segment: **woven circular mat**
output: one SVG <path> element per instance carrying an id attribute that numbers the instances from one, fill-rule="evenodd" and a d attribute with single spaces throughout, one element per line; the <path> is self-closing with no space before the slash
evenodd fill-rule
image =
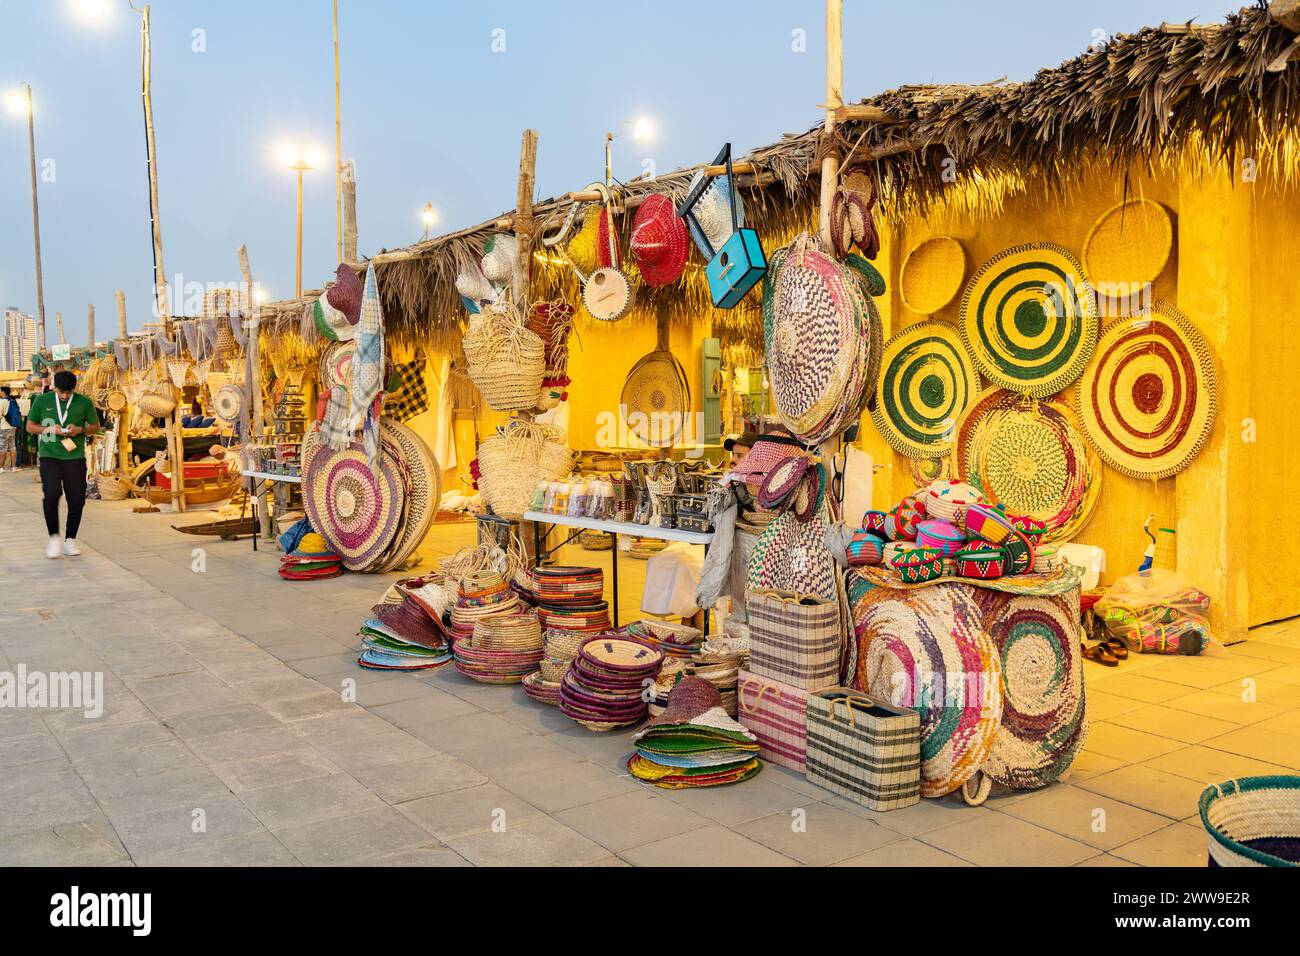
<path id="1" fill-rule="evenodd" d="M 389 456 L 381 454 L 377 474 L 372 474 L 367 457 L 358 443 L 344 451 L 336 451 L 324 445 L 317 445 L 302 472 L 303 503 L 312 527 L 324 537 L 334 552 L 342 556 L 345 567 L 355 571 L 369 570 L 391 545 L 398 531 L 405 500 L 405 491 L 401 475 Z"/>
<path id="2" fill-rule="evenodd" d="M 950 446 L 955 427 L 979 388 L 978 376 L 954 329 L 945 323 L 931 321 L 913 324 L 892 336 L 884 347 L 872 418 L 883 437 L 894 449 L 911 458 L 931 458 L 939 456 Z"/>
<path id="3" fill-rule="evenodd" d="M 1169 303 L 1157 302 L 1141 314 L 1108 326 L 1099 344 L 1097 361 L 1084 373 L 1078 392 L 1078 406 L 1085 433 L 1104 461 L 1123 474 L 1145 478 L 1164 478 L 1178 473 L 1196 456 L 1209 437 L 1217 414 L 1217 376 L 1209 346 L 1194 325 Z"/>
<path id="4" fill-rule="evenodd" d="M 1173 227 L 1168 211 L 1156 201 L 1138 198 L 1118 203 L 1101 215 L 1091 228 L 1083 244 L 1082 259 L 1088 278 L 1103 295 L 1130 295 L 1146 283 L 1153 282 L 1163 270 L 1168 260 L 1173 245 Z"/>
<path id="5" fill-rule="evenodd" d="M 441 475 L 432 451 L 420 436 L 406 425 L 386 418 L 380 420 L 386 455 L 390 448 L 405 463 L 407 475 L 405 503 L 406 513 L 384 569 L 388 570 L 396 568 L 406 561 L 423 540 L 433 520 L 441 494 Z"/>
<path id="6" fill-rule="evenodd" d="M 232 383 L 227 383 L 218 390 L 213 399 L 212 406 L 213 414 L 224 422 L 233 423 L 239 420 L 245 398 L 242 386 Z"/>
<path id="7" fill-rule="evenodd" d="M 904 304 L 914 311 L 926 315 L 932 315 L 948 305 L 960 290 L 967 267 L 965 250 L 957 240 L 946 236 L 936 236 L 922 242 L 909 252 L 902 266 L 899 286 Z"/>
<path id="8" fill-rule="evenodd" d="M 323 352 L 320 359 L 321 375 L 321 393 L 326 394 L 337 385 L 347 386 L 349 382 L 351 363 L 356 351 L 356 341 L 331 343 Z"/>
<path id="9" fill-rule="evenodd" d="M 676 444 L 682 439 L 686 418 L 690 410 L 690 394 L 688 380 L 678 360 L 669 351 L 655 351 L 638 360 L 629 373 L 622 390 L 620 401 L 622 414 L 629 431 L 643 442 L 656 447 L 668 447 Z"/>
<path id="10" fill-rule="evenodd" d="M 908 459 L 909 474 L 916 487 L 925 487 L 937 480 L 948 480 L 954 477 L 953 461 L 949 455 L 943 455 L 939 457 L 919 459 L 915 458 Z"/>
<path id="11" fill-rule="evenodd" d="M 979 488 L 989 505 L 1003 504 L 1011 514 L 1027 515 L 1046 523 L 1045 541 L 1070 539 L 1087 523 L 1100 497 L 1101 467 L 1096 455 L 1088 448 L 1073 412 L 1061 402 L 1036 400 L 995 387 L 982 392 L 959 425 L 953 457 L 958 477 Z"/>
<path id="12" fill-rule="evenodd" d="M 1077 260 L 1066 250 L 1053 244 L 1027 244 L 1008 249 L 987 260 L 968 282 L 961 302 L 961 336 L 981 375 L 996 385 L 1041 397 L 1055 394 L 1077 379 L 1093 354 L 1098 330 L 1098 315 L 1094 294 Z"/>
<path id="13" fill-rule="evenodd" d="M 855 630 L 864 643 L 865 690 L 899 705 L 917 709 L 921 720 L 921 796 L 934 798 L 952 792 L 981 769 L 996 740 L 1002 716 L 1001 663 L 996 644 L 984 630 L 982 613 L 965 585 L 950 585 L 909 592 L 882 592 L 878 598 L 869 597 L 859 606 Z"/>
<path id="14" fill-rule="evenodd" d="M 851 280 L 845 269 L 802 236 L 779 257 L 775 256 L 764 290 L 765 348 L 774 403 L 782 422 L 799 437 L 817 430 L 844 400 L 854 375 L 854 361 L 861 352 L 863 330 L 856 312 L 865 298 L 857 279 Z"/>
<path id="15" fill-rule="evenodd" d="M 1077 591 L 1054 598 L 1018 596 L 991 591 L 979 591 L 976 598 L 985 614 L 985 628 L 995 639 L 1002 664 L 1003 708 L 1001 724 L 990 754 L 981 768 L 997 782 L 1018 789 L 1040 788 L 1056 780 L 1068 769 L 1086 741 L 1088 728 L 1083 685 Z"/>

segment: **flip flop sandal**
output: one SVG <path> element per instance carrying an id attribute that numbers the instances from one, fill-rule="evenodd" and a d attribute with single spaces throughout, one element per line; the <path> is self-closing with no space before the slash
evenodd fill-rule
<path id="1" fill-rule="evenodd" d="M 1089 648 L 1086 644 L 1081 644 L 1081 651 L 1083 658 L 1109 667 L 1114 667 L 1118 665 L 1118 659 L 1103 643 Z"/>
<path id="2" fill-rule="evenodd" d="M 1110 637 L 1102 641 L 1102 646 L 1106 647 L 1118 660 L 1127 660 L 1129 656 L 1129 650 L 1126 644 L 1120 639 L 1116 637 Z"/>

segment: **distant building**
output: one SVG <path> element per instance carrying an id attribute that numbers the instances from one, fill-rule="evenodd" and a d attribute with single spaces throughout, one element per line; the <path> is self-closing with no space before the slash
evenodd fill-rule
<path id="1" fill-rule="evenodd" d="M 35 319 L 32 315 L 21 312 L 15 307 L 9 307 L 4 310 L 3 321 L 0 325 L 0 371 L 30 371 L 31 356 L 37 349 L 37 332 Z"/>

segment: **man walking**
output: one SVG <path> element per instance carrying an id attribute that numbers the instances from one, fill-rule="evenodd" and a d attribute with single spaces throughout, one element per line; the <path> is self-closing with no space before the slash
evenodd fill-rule
<path id="1" fill-rule="evenodd" d="M 87 482 L 84 436 L 97 434 L 100 427 L 96 411 L 90 399 L 76 392 L 76 377 L 71 371 L 63 370 L 54 374 L 54 389 L 33 398 L 26 424 L 27 432 L 37 436 L 40 478 L 43 486 L 43 508 L 49 539 L 46 551 L 47 558 L 57 558 L 61 552 L 71 557 L 81 553 L 76 541 L 85 501 Z M 59 501 L 61 496 L 68 498 L 66 535 L 60 544 L 59 527 Z"/>
<path id="2" fill-rule="evenodd" d="M 0 391 L 0 472 L 8 471 L 13 472 L 18 470 L 16 466 L 18 426 L 21 422 L 20 414 L 17 403 L 12 394 L 9 386 L 1 386 Z"/>

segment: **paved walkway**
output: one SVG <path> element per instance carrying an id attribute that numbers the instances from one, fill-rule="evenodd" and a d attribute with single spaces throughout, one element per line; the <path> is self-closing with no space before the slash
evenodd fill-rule
<path id="1" fill-rule="evenodd" d="M 452 672 L 392 675 L 357 668 L 355 629 L 388 580 L 364 575 L 293 585 L 275 576 L 276 553 L 173 532 L 171 515 L 132 515 L 130 502 L 89 502 L 82 534 L 83 557 L 46 561 L 37 487 L 27 475 L 0 475 L 0 670 L 102 672 L 106 712 L 93 721 L 74 710 L 0 709 L 0 865 L 400 864 L 715 865 L 862 864 L 1204 865 L 1204 838 L 1194 814 L 1197 795 L 1207 780 L 1300 767 L 1300 622 L 1255 632 L 1257 639 L 1222 659 L 1142 659 L 1108 672 L 1087 665 L 1094 731 L 1068 782 L 1031 794 L 996 796 L 979 809 L 936 800 L 887 814 L 871 814 L 773 766 L 742 786 L 687 793 L 649 791 L 622 771 L 630 734 L 592 734 L 514 689 L 475 684 Z M 469 532 L 455 525 L 436 528 L 429 548 L 452 548 Z M 1241 681 L 1254 677 L 1257 702 L 1243 702 Z M 196 571 L 195 547 L 205 548 L 203 571 Z"/>

